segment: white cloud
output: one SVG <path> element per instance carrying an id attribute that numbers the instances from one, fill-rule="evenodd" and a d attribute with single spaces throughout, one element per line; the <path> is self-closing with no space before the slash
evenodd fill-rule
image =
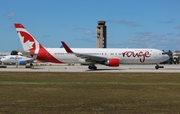
<path id="1" fill-rule="evenodd" d="M 95 33 L 89 30 L 85 32 L 87 33 L 85 34 L 89 35 L 93 35 Z"/>
<path id="2" fill-rule="evenodd" d="M 9 18 L 7 19 L 11 19 L 17 15 L 13 12 L 11 12 L 4 15 L 7 17 Z"/>
<path id="3" fill-rule="evenodd" d="M 117 23 L 118 24 L 122 24 L 130 26 L 141 26 L 143 25 L 137 24 L 137 23 L 133 21 L 121 20 L 108 20 L 108 22 Z"/>
<path id="4" fill-rule="evenodd" d="M 137 34 L 146 35 L 151 34 L 151 32 L 137 32 Z"/>
<path id="5" fill-rule="evenodd" d="M 180 26 L 176 26 L 173 28 L 177 29 L 180 29 Z"/>
<path id="6" fill-rule="evenodd" d="M 5 16 L 11 18 L 11 17 L 15 17 L 17 15 L 13 12 L 12 12 L 5 14 Z"/>
<path id="7" fill-rule="evenodd" d="M 167 50 L 168 49 L 172 49 L 174 48 L 173 44 L 174 44 L 173 42 L 175 41 L 174 38 L 167 38 L 167 36 L 162 34 L 153 33 L 147 32 L 141 32 L 139 33 L 143 36 L 138 36 L 133 38 L 130 40 L 128 45 L 131 45 L 131 47 L 138 48 L 154 48 Z"/>
<path id="8" fill-rule="evenodd" d="M 140 33 L 144 36 L 141 36 L 135 37 L 130 40 L 135 41 L 145 41 L 150 40 L 154 38 L 157 38 L 165 36 L 161 34 L 156 34 L 148 32 L 144 33 Z"/>
<path id="9" fill-rule="evenodd" d="M 80 39 L 73 39 L 76 41 L 81 41 L 91 43 L 95 43 L 93 42 L 95 41 L 90 38 L 82 38 Z"/>
<path id="10" fill-rule="evenodd" d="M 175 35 L 175 33 L 167 33 L 167 35 Z"/>
<path id="11" fill-rule="evenodd" d="M 169 24 L 177 22 L 174 20 L 168 20 L 166 21 L 160 21 L 160 23 Z"/>
<path id="12" fill-rule="evenodd" d="M 113 38 L 111 35 L 107 35 L 107 38 Z"/>
<path id="13" fill-rule="evenodd" d="M 51 37 L 51 35 L 44 35 L 41 37 Z"/>
<path id="14" fill-rule="evenodd" d="M 120 47 L 127 48 L 125 47 L 132 48 L 150 48 L 161 49 L 166 51 L 171 50 L 171 51 L 180 50 L 180 34 L 175 35 L 174 33 L 161 34 L 148 32 L 139 32 L 135 34 L 138 35 L 138 36 L 131 38 L 128 42 L 120 44 L 121 43 L 114 43 L 108 44 L 108 46 L 113 47 Z"/>
<path id="15" fill-rule="evenodd" d="M 180 37 L 180 34 L 177 34 L 177 37 Z"/>
<path id="16" fill-rule="evenodd" d="M 86 28 L 77 27 L 77 28 L 74 29 L 76 30 L 89 30 Z"/>

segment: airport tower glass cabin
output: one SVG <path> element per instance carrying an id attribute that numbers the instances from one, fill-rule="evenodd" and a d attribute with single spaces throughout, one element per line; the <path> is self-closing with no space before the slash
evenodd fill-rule
<path id="1" fill-rule="evenodd" d="M 106 37 L 106 28 L 105 23 L 107 22 L 103 21 L 98 21 L 98 25 L 96 31 L 97 29 L 96 40 L 96 48 L 106 48 L 106 40 L 107 42 Z"/>

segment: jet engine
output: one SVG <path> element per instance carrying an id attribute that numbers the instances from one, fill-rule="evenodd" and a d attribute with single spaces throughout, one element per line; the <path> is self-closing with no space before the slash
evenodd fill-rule
<path id="1" fill-rule="evenodd" d="M 120 60 L 117 58 L 109 58 L 105 63 L 105 65 L 112 67 L 118 67 L 120 63 Z"/>

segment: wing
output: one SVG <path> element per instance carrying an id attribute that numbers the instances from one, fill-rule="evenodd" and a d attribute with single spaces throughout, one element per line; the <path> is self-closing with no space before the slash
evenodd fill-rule
<path id="1" fill-rule="evenodd" d="M 74 53 L 76 56 L 82 58 L 80 59 L 85 59 L 86 62 L 88 62 L 92 63 L 90 62 L 95 63 L 100 63 L 100 64 L 106 61 L 107 59 L 108 58 L 97 56 L 91 55 L 78 53 Z"/>
<path id="2" fill-rule="evenodd" d="M 73 52 L 66 44 L 66 43 L 62 41 L 63 42 L 61 42 L 67 53 L 70 53 L 75 55 L 76 56 L 82 58 L 80 59 L 85 59 L 86 62 L 95 63 L 99 63 L 100 64 L 108 60 L 107 59 L 107 58 L 99 56 L 92 55 L 80 53 Z"/>

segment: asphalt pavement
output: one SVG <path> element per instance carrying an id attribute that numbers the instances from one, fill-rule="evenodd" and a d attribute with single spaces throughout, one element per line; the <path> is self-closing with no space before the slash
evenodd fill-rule
<path id="1" fill-rule="evenodd" d="M 179 64 L 175 64 L 169 65 L 170 64 L 163 65 L 164 67 L 165 68 L 155 69 L 155 64 L 153 65 L 121 65 L 118 67 L 110 67 L 102 65 L 95 65 L 97 66 L 97 70 L 90 70 L 89 71 L 88 66 L 84 65 L 76 65 L 72 66 L 66 65 L 62 65 L 40 66 L 34 66 L 34 68 L 27 68 L 24 66 L 18 66 L 18 67 L 10 65 L 5 68 L 0 68 L 0 73 L 1 71 L 10 72 L 151 72 L 160 73 L 165 72 L 176 73 L 180 73 L 180 66 Z"/>

